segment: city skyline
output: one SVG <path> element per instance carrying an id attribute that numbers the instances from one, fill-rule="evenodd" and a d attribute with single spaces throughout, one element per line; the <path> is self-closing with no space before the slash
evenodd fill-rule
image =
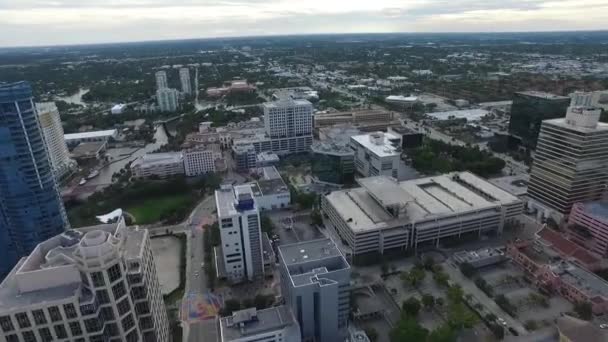
<path id="1" fill-rule="evenodd" d="M 600 0 L 518 0 L 481 2 L 477 0 L 441 1 L 420 0 L 412 1 L 381 0 L 373 2 L 352 1 L 346 6 L 339 0 L 320 1 L 316 0 L 303 3 L 295 3 L 284 0 L 259 1 L 255 0 L 201 2 L 193 0 L 184 0 L 168 2 L 160 0 L 96 1 L 79 1 L 69 0 L 47 1 L 29 0 L 14 2 L 2 0 L 0 4 L 0 23 L 3 27 L 0 37 L 0 47 L 124 42 L 200 38 L 335 33 L 443 32 L 510 32 L 566 30 L 605 30 L 604 22 L 608 19 L 608 4 Z"/>

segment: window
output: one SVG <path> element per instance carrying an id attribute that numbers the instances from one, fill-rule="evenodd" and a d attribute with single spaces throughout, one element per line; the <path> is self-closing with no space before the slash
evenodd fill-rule
<path id="1" fill-rule="evenodd" d="M 123 330 L 126 331 L 130 330 L 134 325 L 133 315 L 129 314 L 124 318 L 123 318 L 121 323 L 122 323 Z"/>
<path id="2" fill-rule="evenodd" d="M 150 311 L 149 304 L 146 302 L 142 302 L 137 304 L 136 305 L 136 311 L 138 315 L 141 315 L 150 313 Z"/>
<path id="3" fill-rule="evenodd" d="M 39 329 L 39 333 L 41 338 L 43 342 L 51 342 L 53 341 L 53 337 L 51 333 L 50 329 L 45 327 L 46 328 L 43 328 Z"/>
<path id="4" fill-rule="evenodd" d="M 107 270 L 108 275 L 108 279 L 109 277 L 111 283 L 115 282 L 117 280 L 121 277 L 121 271 L 120 266 L 118 263 L 114 265 Z"/>
<path id="5" fill-rule="evenodd" d="M 59 339 L 64 339 L 68 337 L 68 335 L 64 325 L 60 324 L 61 325 L 55 325 L 54 327 L 55 333 Z"/>
<path id="6" fill-rule="evenodd" d="M 106 341 L 105 337 L 103 334 L 101 335 L 92 336 L 90 339 L 91 342 L 102 342 Z"/>
<path id="7" fill-rule="evenodd" d="M 69 303 L 70 304 L 64 304 L 64 309 L 66 316 L 68 319 L 72 319 L 77 317 L 77 313 L 75 308 L 73 304 Z"/>
<path id="8" fill-rule="evenodd" d="M 99 320 L 95 318 L 91 318 L 84 321 L 86 331 L 88 332 L 86 333 L 93 333 L 98 331 L 101 330 L 102 326 L 102 325 Z"/>
<path id="9" fill-rule="evenodd" d="M 26 342 L 36 342 L 36 338 L 35 334 L 31 331 L 27 331 L 22 333 L 23 340 Z"/>
<path id="10" fill-rule="evenodd" d="M 112 336 L 118 336 L 120 332 L 116 323 L 112 323 L 110 324 L 106 324 L 106 331 L 107 335 Z"/>
<path id="11" fill-rule="evenodd" d="M 137 342 L 139 341 L 139 337 L 137 331 L 138 330 L 134 330 L 127 334 L 127 342 Z"/>
<path id="12" fill-rule="evenodd" d="M 11 335 L 6 336 L 6 341 L 9 342 L 19 342 L 19 337 L 17 335 L 13 334 Z"/>
<path id="13" fill-rule="evenodd" d="M 28 314 L 21 312 L 23 313 L 17 313 L 15 316 L 19 326 L 22 329 L 30 327 L 31 325 L 30 321 L 27 315 Z"/>
<path id="14" fill-rule="evenodd" d="M 140 319 L 140 327 L 142 330 L 146 330 L 152 328 L 153 328 L 153 324 L 152 319 L 150 316 L 148 316 Z"/>
<path id="15" fill-rule="evenodd" d="M 105 307 L 101 309 L 101 316 L 104 321 L 108 321 L 116 319 L 115 318 L 113 309 L 110 307 Z"/>
<path id="16" fill-rule="evenodd" d="M 115 300 L 117 300 L 122 297 L 126 294 L 126 290 L 124 284 L 125 283 L 121 281 L 112 287 L 112 290 Z"/>
<path id="17" fill-rule="evenodd" d="M 99 303 L 99 304 L 104 305 L 102 304 L 107 304 L 111 301 L 110 300 L 107 290 L 97 290 L 96 293 L 97 299 Z"/>
<path id="18" fill-rule="evenodd" d="M 118 310 L 120 317 L 129 311 L 130 311 L 130 304 L 128 298 L 124 298 L 118 305 Z"/>
<path id="19" fill-rule="evenodd" d="M 99 272 L 92 272 L 91 275 L 92 281 L 94 286 L 97 287 L 103 286 L 105 285 L 105 281 L 103 275 L 103 273 Z"/>
<path id="20" fill-rule="evenodd" d="M 47 323 L 47 320 L 43 310 L 37 309 L 39 310 L 33 310 L 32 313 L 36 325 L 43 325 Z"/>
<path id="21" fill-rule="evenodd" d="M 134 299 L 137 300 L 141 299 L 145 299 L 147 294 L 146 288 L 143 286 L 137 286 L 132 289 L 132 294 Z"/>
<path id="22" fill-rule="evenodd" d="M 82 335 L 82 329 L 80 323 L 77 321 L 73 322 L 70 322 L 69 325 L 71 332 L 72 335 L 74 336 L 78 336 Z"/>
<path id="23" fill-rule="evenodd" d="M 57 306 L 53 306 L 48 308 L 48 311 L 52 322 L 57 322 L 62 320 L 61 312 L 60 312 L 58 307 Z"/>
<path id="24" fill-rule="evenodd" d="M 142 282 L 142 276 L 139 274 L 129 274 L 128 277 L 128 281 L 130 285 L 137 284 Z"/>
<path id="25" fill-rule="evenodd" d="M 10 316 L 1 316 L 0 319 L 0 327 L 1 327 L 3 332 L 7 332 L 12 331 L 14 330 L 14 326 L 13 324 Z"/>

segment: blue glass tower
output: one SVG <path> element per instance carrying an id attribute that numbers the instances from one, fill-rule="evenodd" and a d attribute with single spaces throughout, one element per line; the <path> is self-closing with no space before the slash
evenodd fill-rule
<path id="1" fill-rule="evenodd" d="M 43 138 L 32 96 L 32 90 L 29 84 L 25 82 L 8 84 L 0 84 L 0 277 L 4 277 L 22 256 L 28 254 L 39 243 L 64 231 L 69 225 L 53 174 L 47 150 Z"/>

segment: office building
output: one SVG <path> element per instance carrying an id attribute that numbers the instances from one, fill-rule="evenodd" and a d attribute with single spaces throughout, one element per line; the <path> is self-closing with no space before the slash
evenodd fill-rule
<path id="1" fill-rule="evenodd" d="M 260 341 L 269 342 L 301 342 L 299 323 L 294 319 L 293 315 L 287 306 L 282 305 L 261 310 L 256 310 L 256 308 L 250 308 L 234 312 L 231 316 L 224 317 L 220 319 L 220 333 L 221 342 L 256 342 Z"/>
<path id="2" fill-rule="evenodd" d="M 270 102 L 263 104 L 264 112 L 264 119 L 266 135 L 271 139 L 271 151 L 280 155 L 284 154 L 308 152 L 312 143 L 313 119 L 313 106 L 309 101 L 305 100 L 280 100 L 282 101 Z M 268 151 L 263 150 L 257 153 Z"/>
<path id="3" fill-rule="evenodd" d="M 271 166 L 269 167 L 263 167 L 255 170 L 259 177 L 257 181 L 250 183 L 257 208 L 261 211 L 281 209 L 289 208 L 291 205 L 291 196 L 289 188 L 284 181 L 275 166 Z"/>
<path id="4" fill-rule="evenodd" d="M 182 152 L 167 152 L 165 153 L 148 153 L 136 159 L 131 165 L 131 169 L 135 178 L 143 178 L 152 177 L 165 178 L 177 175 L 182 175 L 185 173 L 184 166 L 184 157 Z"/>
<path id="5" fill-rule="evenodd" d="M 523 145 L 531 148 L 535 147 L 540 130 L 542 121 L 548 119 L 563 118 L 566 114 L 570 101 L 570 97 L 560 96 L 544 92 L 532 91 L 520 92 L 514 94 L 513 102 L 511 108 L 511 115 L 509 125 L 509 134 L 519 139 Z"/>
<path id="6" fill-rule="evenodd" d="M 231 282 L 236 283 L 261 277 L 264 273 L 262 251 L 261 231 L 259 211 L 254 198 L 251 185 L 246 184 L 238 186 L 225 185 L 215 192 L 217 215 L 220 228 L 221 244 L 216 251 L 216 268 L 220 277 L 225 277 Z"/>
<path id="7" fill-rule="evenodd" d="M 174 112 L 178 109 L 179 105 L 179 93 L 176 89 L 166 88 L 157 90 L 156 96 L 157 94 L 157 99 L 159 110 L 163 112 Z"/>
<path id="8" fill-rule="evenodd" d="M 68 150 L 66 142 L 64 138 L 64 133 L 58 109 L 54 103 L 50 102 L 46 103 L 37 103 L 36 107 L 38 111 L 38 118 L 42 131 L 44 140 L 48 151 L 53 172 L 57 181 L 60 180 L 73 170 L 76 166 L 75 162 L 70 159 L 70 154 Z"/>
<path id="9" fill-rule="evenodd" d="M 256 167 L 257 162 L 256 157 L 257 159 L 256 149 L 253 144 L 241 143 L 236 142 L 232 147 L 232 153 L 236 166 L 236 170 L 241 172 L 246 171 L 252 168 Z"/>
<path id="10" fill-rule="evenodd" d="M 156 89 L 159 90 L 168 88 L 168 86 L 167 75 L 165 71 L 159 71 L 155 73 L 156 85 Z"/>
<path id="11" fill-rule="evenodd" d="M 218 144 L 214 146 L 209 146 L 205 148 L 192 149 L 183 151 L 183 159 L 185 174 L 187 177 L 196 176 L 216 171 L 215 160 L 218 153 L 221 155 Z"/>
<path id="12" fill-rule="evenodd" d="M 528 186 L 529 207 L 537 209 L 539 214 L 547 217 L 554 213 L 558 218 L 569 213 L 573 204 L 577 202 L 593 201 L 599 199 L 606 185 L 608 178 L 608 124 L 599 123 L 600 110 L 581 107 L 570 107 L 565 118 L 547 120 L 543 122 L 537 146 Z"/>
<path id="13" fill-rule="evenodd" d="M 360 188 L 335 191 L 324 197 L 322 201 L 322 209 L 329 218 L 328 230 L 338 236 L 345 244 L 345 250 L 356 256 L 367 253 L 383 253 L 388 250 L 395 249 L 400 250 L 415 249 L 422 245 L 438 245 L 442 239 L 467 235 L 474 236 L 491 233 L 500 235 L 506 222 L 513 220 L 522 213 L 523 205 L 521 200 L 481 178 L 469 172 L 457 172 L 448 174 L 399 182 L 390 177 L 382 176 L 358 179 Z"/>
<path id="14" fill-rule="evenodd" d="M 369 177 L 383 175 L 390 176 L 396 179 L 399 177 L 399 170 L 401 166 L 401 138 L 391 133 L 375 132 L 375 133 L 353 136 L 350 139 L 350 146 L 355 152 L 355 165 L 357 173 L 365 177 Z"/>
<path id="15" fill-rule="evenodd" d="M 312 157 L 311 170 L 316 182 L 334 184 L 340 185 L 353 183 L 355 174 L 355 154 L 348 144 L 340 143 L 335 141 L 333 142 L 322 142 L 314 144 L 311 148 L 312 152 Z"/>
<path id="16" fill-rule="evenodd" d="M 420 147 L 423 142 L 424 134 L 402 126 L 392 126 L 388 128 L 388 133 L 391 133 L 396 136 L 400 138 L 401 143 L 400 145 L 402 149 L 407 149 Z"/>
<path id="17" fill-rule="evenodd" d="M 340 124 L 349 124 L 367 126 L 367 125 L 384 123 L 385 127 L 396 119 L 394 112 L 378 109 L 371 109 L 367 110 L 358 110 L 341 112 L 325 113 L 318 113 L 314 114 L 314 127 L 318 129 L 319 128 Z"/>
<path id="18" fill-rule="evenodd" d="M 331 239 L 320 239 L 291 244 L 278 246 L 282 295 L 286 304 L 290 308 L 299 324 L 301 331 L 302 341 L 314 341 L 327 342 L 344 340 L 348 333 L 348 319 L 350 311 L 350 298 L 351 294 L 350 283 L 351 268 L 343 255 Z"/>
<path id="19" fill-rule="evenodd" d="M 608 111 L 608 90 L 604 90 L 600 91 L 586 92 L 577 91 L 571 94 L 570 93 L 571 101 L 571 106 L 576 107 L 585 107 L 600 108 L 604 110 L 604 111 Z"/>
<path id="20" fill-rule="evenodd" d="M 608 257 L 608 203 L 604 199 L 599 201 L 583 202 L 574 204 L 568 218 L 568 235 L 569 239 L 575 242 L 579 245 L 596 254 L 604 258 Z"/>
<path id="21" fill-rule="evenodd" d="M 18 342 L 35 341 L 87 341 L 154 342 L 169 341 L 169 325 L 153 258 L 148 230 L 125 227 L 124 220 L 120 219 L 117 223 L 96 226 L 67 231 L 41 243 L 27 256 L 20 260 L 0 286 L 0 326 L 5 340 Z"/>
<path id="22" fill-rule="evenodd" d="M 280 158 L 275 153 L 269 152 L 263 152 L 256 155 L 256 167 L 261 168 L 259 167 L 275 166 L 279 164 L 280 160 Z"/>
<path id="23" fill-rule="evenodd" d="M 190 70 L 187 68 L 181 68 L 179 71 L 180 80 L 182 91 L 182 93 L 188 95 L 192 94 L 192 90 L 190 76 Z"/>
<path id="24" fill-rule="evenodd" d="M 21 257 L 31 252 L 37 244 L 62 232 L 69 227 L 65 210 L 58 191 L 49 154 L 46 147 L 36 108 L 33 102 L 31 87 L 27 82 L 0 84 L 0 278 L 9 272 Z"/>

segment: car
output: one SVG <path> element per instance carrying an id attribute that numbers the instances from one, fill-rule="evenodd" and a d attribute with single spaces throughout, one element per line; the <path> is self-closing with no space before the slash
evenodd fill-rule
<path id="1" fill-rule="evenodd" d="M 197 277 L 199 276 L 199 272 L 198 271 L 194 273 L 194 276 Z"/>
<path id="2" fill-rule="evenodd" d="M 608 324 L 601 324 L 598 326 L 602 329 L 608 329 Z"/>
<path id="3" fill-rule="evenodd" d="M 201 269 L 204 269 L 205 265 L 205 264 L 203 261 L 201 264 Z"/>
<path id="4" fill-rule="evenodd" d="M 499 318 L 497 319 L 500 324 L 504 326 L 508 325 L 507 324 L 507 323 L 503 318 Z"/>

